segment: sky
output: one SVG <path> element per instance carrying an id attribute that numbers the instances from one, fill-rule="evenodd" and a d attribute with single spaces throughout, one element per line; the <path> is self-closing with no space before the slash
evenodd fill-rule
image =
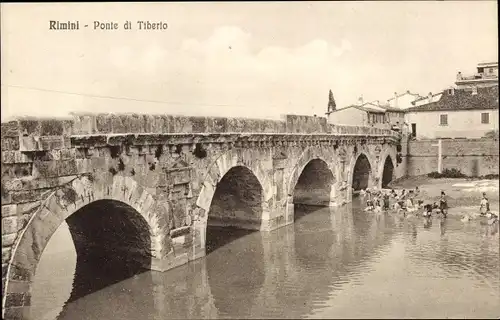
<path id="1" fill-rule="evenodd" d="M 16 116 L 63 117 L 72 112 L 97 112 L 169 114 L 263 118 L 278 118 L 281 114 L 324 115 L 328 102 L 328 91 L 332 89 L 338 109 L 354 103 L 363 95 L 364 101 L 377 100 L 383 101 L 407 90 L 424 95 L 453 86 L 458 71 L 473 73 L 478 62 L 498 61 L 497 1 L 464 1 L 352 2 L 254 2 L 142 3 L 59 3 L 1 4 L 1 100 L 2 122 Z M 49 20 L 80 21 L 80 30 L 49 30 Z M 168 23 L 167 30 L 138 30 L 137 20 Z M 93 30 L 94 21 L 119 23 L 119 30 Z M 123 23 L 131 20 L 133 30 L 123 30 Z"/>

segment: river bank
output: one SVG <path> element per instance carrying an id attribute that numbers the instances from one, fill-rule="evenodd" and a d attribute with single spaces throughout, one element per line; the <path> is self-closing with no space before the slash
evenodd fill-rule
<path id="1" fill-rule="evenodd" d="M 464 178 L 430 178 L 425 175 L 419 176 L 408 177 L 394 181 L 389 184 L 389 188 L 400 189 L 414 189 L 417 185 L 420 190 L 420 198 L 427 202 L 439 201 L 441 191 L 444 191 L 447 197 L 449 206 L 449 214 L 461 216 L 465 214 L 478 213 L 480 201 L 482 197 L 482 193 L 485 192 L 490 203 L 490 209 L 494 212 L 499 212 L 499 180 L 476 179 Z"/>

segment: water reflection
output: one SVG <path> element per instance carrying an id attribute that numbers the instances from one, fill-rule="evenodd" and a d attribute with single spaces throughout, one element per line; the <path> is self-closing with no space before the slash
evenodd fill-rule
<path id="1" fill-rule="evenodd" d="M 204 258 L 164 273 L 152 272 L 143 273 L 66 304 L 58 319 L 155 319 L 178 318 L 262 318 L 337 317 L 426 317 L 446 316 L 459 311 L 469 316 L 488 317 L 498 310 L 499 282 L 498 232 L 492 235 L 491 226 L 476 224 L 463 225 L 459 220 L 447 219 L 440 220 L 398 217 L 393 215 L 364 213 L 358 201 L 340 208 L 297 208 L 295 224 L 267 233 L 221 228 L 210 228 L 207 233 L 208 255 Z M 465 293 L 456 298 L 456 291 Z"/>

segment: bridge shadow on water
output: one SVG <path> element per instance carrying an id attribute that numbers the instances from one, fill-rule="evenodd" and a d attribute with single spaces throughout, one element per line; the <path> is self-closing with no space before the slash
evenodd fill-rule
<path id="1" fill-rule="evenodd" d="M 343 290 L 344 284 L 355 283 L 368 268 L 370 258 L 391 241 L 388 233 L 378 232 L 386 222 L 380 223 L 363 212 L 352 212 L 352 207 L 328 208 L 299 206 L 295 213 L 297 218 L 294 224 L 269 232 L 262 232 L 229 228 L 209 227 L 207 231 L 207 256 L 166 272 L 148 272 L 136 275 L 68 303 L 59 316 L 58 320 L 79 319 L 118 319 L 217 318 L 295 318 L 304 317 L 330 303 L 332 295 Z M 82 275 L 90 273 L 105 275 L 111 274 L 111 269 L 98 270 L 81 268 Z"/>
<path id="2" fill-rule="evenodd" d="M 56 285 L 68 286 L 71 280 L 71 290 L 64 302 L 65 306 L 84 297 L 149 270 L 151 263 L 151 240 L 148 223 L 133 208 L 123 203 L 111 200 L 101 200 L 92 203 L 78 210 L 66 219 L 67 230 L 62 230 L 62 236 L 53 236 L 45 249 L 37 269 L 37 274 L 41 269 L 41 274 L 36 277 L 32 290 L 34 294 L 30 313 L 33 319 L 43 319 L 42 315 L 50 309 L 55 312 L 52 305 L 57 303 L 48 299 L 59 300 L 63 298 L 65 288 L 54 290 Z M 54 291 L 54 296 L 44 297 L 46 290 L 48 286 L 48 292 Z M 63 309 L 59 316 L 64 318 L 66 308 Z M 76 261 L 69 261 L 72 254 L 76 256 Z M 68 269 L 72 263 L 74 272 Z"/>

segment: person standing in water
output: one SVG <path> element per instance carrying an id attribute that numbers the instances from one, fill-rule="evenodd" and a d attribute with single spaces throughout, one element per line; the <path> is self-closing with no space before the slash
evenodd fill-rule
<path id="1" fill-rule="evenodd" d="M 385 193 L 387 194 L 384 194 L 383 199 L 384 207 L 383 205 L 384 210 L 389 210 L 390 208 L 390 201 L 389 194 Z"/>
<path id="2" fill-rule="evenodd" d="M 444 217 L 446 217 L 447 213 L 448 207 L 446 196 L 444 191 L 441 191 L 441 196 L 439 202 L 439 208 Z"/>
<path id="3" fill-rule="evenodd" d="M 480 211 L 481 215 L 485 215 L 486 213 L 490 211 L 489 204 L 489 202 L 486 196 L 486 193 L 483 192 L 483 196 L 480 203 Z"/>

